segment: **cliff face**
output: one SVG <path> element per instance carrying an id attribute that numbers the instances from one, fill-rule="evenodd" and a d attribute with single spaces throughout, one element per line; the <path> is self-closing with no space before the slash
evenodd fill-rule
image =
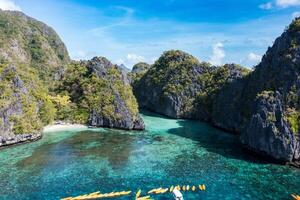
<path id="1" fill-rule="evenodd" d="M 35 140 L 41 137 L 40 133 L 43 126 L 52 120 L 51 117 L 53 106 L 50 101 L 48 103 L 47 91 L 37 77 L 37 75 L 26 67 L 19 66 L 18 68 L 13 65 L 0 65 L 0 142 L 0 146 L 3 146 L 28 141 Z"/>
<path id="2" fill-rule="evenodd" d="M 268 156 L 283 161 L 294 161 L 300 159 L 300 82 L 300 18 L 294 20 L 284 33 L 275 41 L 273 46 L 269 48 L 259 65 L 255 67 L 254 71 L 250 72 L 236 65 L 227 65 L 220 67 L 212 67 L 200 63 L 191 56 L 179 51 L 166 52 L 136 84 L 134 91 L 141 106 L 175 118 L 193 118 L 207 121 L 220 128 L 240 134 L 240 140 L 246 147 L 262 155 Z"/>
<path id="3" fill-rule="evenodd" d="M 197 91 L 199 91 L 202 87 L 201 83 L 197 80 L 199 75 L 206 72 L 208 67 L 204 63 L 200 64 L 196 58 L 184 52 L 176 50 L 178 51 L 168 51 L 164 53 L 146 73 L 139 81 L 134 84 L 134 93 L 138 100 L 140 106 L 174 118 L 189 117 L 193 114 L 192 105 L 195 99 Z"/>
<path id="4" fill-rule="evenodd" d="M 41 137 L 42 127 L 54 120 L 55 114 L 55 109 L 47 89 L 52 87 L 55 79 L 57 79 L 63 71 L 63 65 L 69 62 L 69 56 L 65 46 L 53 29 L 42 23 L 20 12 L 12 11 L 4 11 L 0 10 L 0 104 L 0 146 L 35 140 Z"/>
<path id="5" fill-rule="evenodd" d="M 243 80 L 236 84 L 231 85 L 220 94 L 218 100 L 218 113 L 222 113 L 228 117 L 222 116 L 216 117 L 215 121 L 220 127 L 241 132 L 241 141 L 249 148 L 260 153 L 265 154 L 280 160 L 289 161 L 300 159 L 299 131 L 300 119 L 299 107 L 300 81 L 299 77 L 300 67 L 300 20 L 296 19 L 280 37 L 276 39 L 273 46 L 268 49 L 261 62 L 250 75 Z M 230 98 L 234 93 L 236 96 L 233 103 Z M 226 109 L 220 105 L 229 105 Z"/>
<path id="6" fill-rule="evenodd" d="M 254 107 L 252 115 L 249 122 L 248 121 L 244 130 L 243 130 L 240 138 L 242 143 L 252 150 L 272 157 L 276 159 L 286 161 L 290 161 L 299 159 L 299 142 L 298 133 L 293 133 L 290 125 L 288 121 L 285 117 L 285 106 L 281 95 L 278 91 L 274 92 L 264 92 L 257 97 L 254 103 Z"/>
<path id="7" fill-rule="evenodd" d="M 125 129 L 132 130 L 130 129 L 140 130 L 144 129 L 144 124 L 138 112 L 138 105 L 134 96 L 133 97 L 132 89 L 127 80 L 118 66 L 112 64 L 110 61 L 103 57 L 96 57 L 91 60 L 71 64 L 67 69 L 64 76 L 59 91 L 63 93 L 67 92 L 70 97 L 72 102 L 76 104 L 76 110 L 80 110 L 80 115 L 83 116 L 82 121 L 87 123 L 92 126 L 98 126 Z"/>
<path id="8" fill-rule="evenodd" d="M 233 64 L 220 67 L 214 67 L 209 64 L 204 62 L 200 63 L 196 58 L 182 51 L 166 51 L 145 74 L 142 78 L 134 83 L 134 93 L 139 101 L 140 106 L 174 118 L 188 118 L 199 119 L 208 121 L 211 117 L 212 103 L 215 95 L 223 85 L 240 78 L 248 71 L 245 69 Z"/>
<path id="9" fill-rule="evenodd" d="M 45 24 L 25 15 L 21 12 L 13 11 L 4 11 L 0 10 L 0 62 L 7 62 L 17 64 L 22 63 L 35 68 L 39 74 L 39 77 L 44 81 L 49 83 L 61 73 L 62 66 L 69 62 L 70 60 L 66 47 L 54 30 Z"/>

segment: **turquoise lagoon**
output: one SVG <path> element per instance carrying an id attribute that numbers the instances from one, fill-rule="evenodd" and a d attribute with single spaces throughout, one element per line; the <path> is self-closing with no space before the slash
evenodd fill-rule
<path id="1" fill-rule="evenodd" d="M 10 200 L 57 199 L 94 192 L 99 190 L 104 193 L 113 191 L 130 190 L 134 192 L 141 188 L 143 193 L 157 187 L 168 187 L 174 185 L 187 185 L 205 184 L 207 188 L 206 192 L 184 193 L 185 200 L 221 199 L 291 199 L 290 193 L 300 193 L 300 170 L 291 167 L 266 163 L 248 155 L 243 151 L 236 137 L 216 129 L 204 123 L 192 121 L 171 119 L 145 112 L 142 116 L 146 124 L 146 130 L 141 132 L 104 129 L 84 129 L 45 133 L 43 139 L 36 142 L 7 148 L 0 151 L 0 199 Z M 163 200 L 172 199 L 170 194 L 156 196 L 152 198 Z M 135 199 L 132 197 L 124 197 L 118 199 Z"/>

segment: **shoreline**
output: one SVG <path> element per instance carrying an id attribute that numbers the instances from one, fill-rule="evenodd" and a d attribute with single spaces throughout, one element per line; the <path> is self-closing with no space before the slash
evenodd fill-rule
<path id="1" fill-rule="evenodd" d="M 39 140 L 42 139 L 44 133 L 48 133 L 60 131 L 76 130 L 80 129 L 85 130 L 83 129 L 88 129 L 88 126 L 81 124 L 57 123 L 59 124 L 54 124 L 48 125 L 44 127 L 43 128 L 41 132 L 33 134 L 21 134 L 5 137 L 0 137 L 0 150 L 6 148 L 23 144 L 34 142 Z"/>
<path id="2" fill-rule="evenodd" d="M 5 148 L 14 146 L 24 144 L 33 142 L 38 140 L 42 138 L 43 137 L 42 133 L 38 133 L 34 134 L 23 134 L 12 136 L 10 136 L 5 138 L 1 138 L 0 145 L 0 150 Z"/>
<path id="3" fill-rule="evenodd" d="M 50 124 L 52 125 L 48 125 L 43 128 L 42 133 L 48 132 L 52 132 L 68 130 L 77 129 L 87 129 L 88 127 L 88 126 L 81 124 Z"/>

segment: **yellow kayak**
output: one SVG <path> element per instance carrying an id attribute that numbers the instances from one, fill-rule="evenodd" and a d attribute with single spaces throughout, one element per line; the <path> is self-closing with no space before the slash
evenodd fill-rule
<path id="1" fill-rule="evenodd" d="M 136 200 L 152 200 L 150 196 L 146 196 L 142 197 L 136 198 Z"/>
<path id="2" fill-rule="evenodd" d="M 196 187 L 194 186 L 192 186 L 192 191 L 195 191 L 196 189 Z"/>
<path id="3" fill-rule="evenodd" d="M 294 200 L 300 200 L 300 196 L 298 195 L 293 194 L 290 196 L 292 196 Z"/>
<path id="4" fill-rule="evenodd" d="M 169 191 L 172 192 L 174 190 L 174 186 L 171 186 Z"/>
<path id="5" fill-rule="evenodd" d="M 141 192 L 141 190 L 137 190 L 139 191 L 136 193 L 136 198 L 138 198 L 140 196 Z"/>
<path id="6" fill-rule="evenodd" d="M 157 191 L 163 189 L 161 187 L 159 188 L 153 189 L 149 191 L 148 190 L 148 194 L 155 193 Z"/>
<path id="7" fill-rule="evenodd" d="M 202 190 L 202 185 L 199 185 L 199 188 L 202 192 L 203 188 Z"/>

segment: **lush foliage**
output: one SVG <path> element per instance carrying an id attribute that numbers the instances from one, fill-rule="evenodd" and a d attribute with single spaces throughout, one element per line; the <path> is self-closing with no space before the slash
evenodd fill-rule
<path id="1" fill-rule="evenodd" d="M 50 123 L 54 120 L 56 110 L 50 98 L 49 98 L 47 89 L 39 79 L 36 71 L 33 69 L 25 65 L 20 65 L 17 67 L 13 66 L 10 64 L 0 64 L 0 88 L 2 89 L 0 92 L 0 109 L 4 110 L 7 109 L 12 109 L 13 115 L 10 116 L 10 120 L 13 125 L 13 130 L 15 134 L 24 133 L 34 133 L 40 131 L 43 125 Z M 20 107 L 20 111 L 15 107 Z"/>
<path id="2" fill-rule="evenodd" d="M 234 79 L 238 77 L 233 77 L 232 73 L 236 72 L 240 73 L 240 78 L 244 77 L 251 72 L 249 70 L 238 65 L 230 64 L 226 64 L 226 65 L 219 67 L 217 67 L 202 74 L 198 77 L 199 84 L 200 82 L 202 86 L 203 86 L 201 91 L 198 93 L 196 101 L 199 106 L 206 107 L 206 109 L 210 112 L 212 111 L 213 103 L 219 91 L 227 85 L 233 80 L 230 79 Z"/>
<path id="3" fill-rule="evenodd" d="M 296 32 L 300 31 L 300 18 L 298 17 L 293 20 L 293 21 L 288 27 L 287 31 L 292 32 Z"/>
<path id="4" fill-rule="evenodd" d="M 27 16 L 20 12 L 2 11 L 1 9 L 0 14 L 0 61 L 7 61 L 16 64 L 25 64 L 28 66 L 35 68 L 38 75 L 42 81 L 47 82 L 48 85 L 52 84 L 54 76 L 61 67 L 63 65 L 69 62 L 69 56 L 66 47 L 54 30 L 43 23 Z"/>
<path id="5" fill-rule="evenodd" d="M 286 116 L 287 120 L 289 123 L 294 134 L 297 135 L 298 135 L 300 126 L 300 112 L 294 109 L 288 109 L 287 112 Z"/>
<path id="6" fill-rule="evenodd" d="M 149 69 L 150 69 L 151 65 L 148 64 L 143 62 L 142 62 L 135 64 L 132 69 L 132 71 L 128 74 L 131 79 L 133 85 L 140 80 Z"/>
<path id="7" fill-rule="evenodd" d="M 161 87 L 164 95 L 173 94 L 177 94 L 181 92 L 187 85 L 191 83 L 191 78 L 194 68 L 198 68 L 199 64 L 198 60 L 194 57 L 184 52 L 177 50 L 172 50 L 164 53 L 154 64 L 147 73 L 146 78 L 146 82 L 154 85 L 154 87 Z"/>
<path id="8" fill-rule="evenodd" d="M 116 98 L 121 98 L 125 103 L 130 112 L 135 116 L 138 114 L 138 105 L 134 96 L 133 97 L 131 86 L 123 83 L 121 79 L 121 74 L 115 65 L 107 70 L 107 73 L 103 78 L 88 70 L 86 63 L 82 63 L 74 62 L 68 66 L 62 81 L 58 88 L 58 92 L 70 97 L 70 105 L 72 105 L 69 110 L 63 111 L 59 108 L 59 112 L 66 113 L 61 115 L 70 116 L 65 118 L 77 122 L 86 123 L 88 119 L 89 114 L 93 111 L 97 112 L 100 115 L 110 119 L 120 119 L 121 116 L 117 113 L 118 106 Z"/>

